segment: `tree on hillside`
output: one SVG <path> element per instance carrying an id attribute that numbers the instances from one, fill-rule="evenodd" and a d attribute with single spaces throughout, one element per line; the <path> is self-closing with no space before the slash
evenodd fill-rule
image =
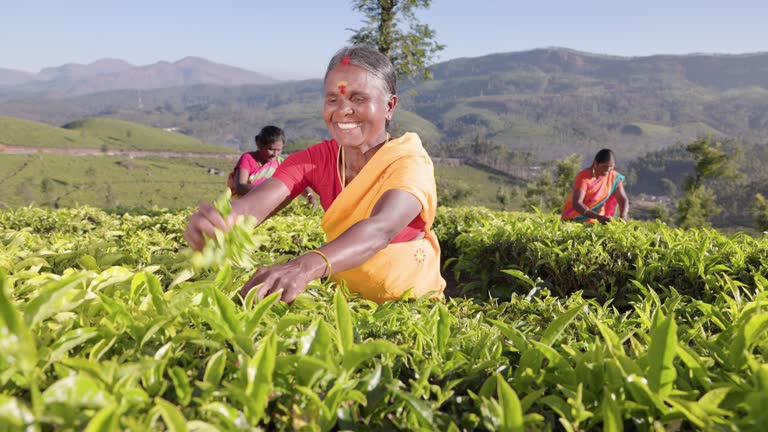
<path id="1" fill-rule="evenodd" d="M 436 182 L 438 194 L 438 203 L 443 206 L 447 206 L 451 207 L 455 206 L 466 205 L 466 199 L 472 194 L 472 189 L 465 181 L 442 177 L 439 177 Z"/>
<path id="2" fill-rule="evenodd" d="M 502 209 L 504 210 L 508 209 L 517 193 L 516 189 L 504 186 L 498 186 L 496 193 L 496 201 L 500 204 Z"/>
<path id="3" fill-rule="evenodd" d="M 529 184 L 525 193 L 527 205 L 536 207 L 543 211 L 552 212 L 559 210 L 562 206 L 568 194 L 572 187 L 573 180 L 580 169 L 582 156 L 575 154 L 557 162 L 554 167 L 547 168 L 532 184 Z"/>
<path id="4" fill-rule="evenodd" d="M 711 218 L 723 211 L 715 201 L 716 196 L 714 192 L 705 185 L 705 181 L 713 179 L 736 180 L 741 176 L 735 163 L 738 153 L 727 154 L 723 149 L 720 142 L 713 143 L 710 135 L 690 142 L 686 149 L 692 156 L 694 160 L 694 174 L 688 177 L 683 185 L 683 195 L 677 205 L 677 225 L 684 228 L 709 227 Z"/>
<path id="5" fill-rule="evenodd" d="M 366 44 L 375 46 L 393 62 L 399 76 L 404 77 L 431 79 L 432 74 L 428 67 L 432 62 L 438 52 L 445 48 L 434 40 L 435 31 L 425 24 L 421 24 L 415 16 L 415 9 L 426 9 L 430 7 L 431 0 L 353 0 L 352 5 L 354 10 L 361 12 L 365 15 L 365 25 L 359 29 L 348 29 L 355 32 L 350 41 L 355 44 Z"/>
<path id="6" fill-rule="evenodd" d="M 764 231 L 768 231 L 768 200 L 761 194 L 759 193 L 755 195 L 755 200 L 751 207 L 751 212 L 755 222 L 759 230 Z"/>

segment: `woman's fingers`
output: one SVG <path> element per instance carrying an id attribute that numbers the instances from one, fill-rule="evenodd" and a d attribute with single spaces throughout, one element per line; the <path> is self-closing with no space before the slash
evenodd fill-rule
<path id="1" fill-rule="evenodd" d="M 284 284 L 279 276 L 271 275 L 271 277 L 267 277 L 262 285 L 259 289 L 258 293 L 258 297 L 259 301 L 263 300 L 266 297 L 276 292 L 283 290 L 283 286 Z"/>
<path id="2" fill-rule="evenodd" d="M 243 298 L 247 296 L 249 292 L 260 284 L 259 290 L 263 288 L 265 284 L 264 267 L 255 272 L 251 278 L 245 283 L 241 289 L 240 293 Z"/>
<path id="3" fill-rule="evenodd" d="M 201 250 L 204 245 L 204 240 L 200 232 L 192 228 L 188 225 L 183 234 L 184 237 L 187 241 L 190 246 L 191 247 L 196 250 Z"/>
<path id="4" fill-rule="evenodd" d="M 281 291 L 280 300 L 290 303 L 294 301 L 299 294 L 304 291 L 308 282 L 304 273 L 293 261 L 288 263 L 259 269 L 254 274 L 246 283 L 241 290 L 241 295 L 244 299 L 252 289 L 257 289 L 255 297 L 260 301 L 272 294 Z"/>
<path id="5" fill-rule="evenodd" d="M 282 290 L 278 284 L 274 283 L 270 283 L 269 285 L 265 283 L 258 291 L 258 297 L 259 301 L 263 300 L 266 297 L 274 293 Z"/>
<path id="6" fill-rule="evenodd" d="M 279 278 L 274 276 L 269 267 L 257 270 L 241 289 L 240 294 L 244 299 L 252 289 L 257 289 L 255 300 L 261 301 L 262 300 L 269 295 L 281 289 L 281 284 Z"/>
<path id="7" fill-rule="evenodd" d="M 225 232 L 229 231 L 230 227 L 211 203 L 203 203 L 197 212 L 191 216 L 184 233 L 184 237 L 192 248 L 198 250 L 202 249 L 205 243 L 205 236 L 214 237 L 217 229 Z"/>
<path id="8" fill-rule="evenodd" d="M 210 225 L 222 231 L 227 232 L 229 231 L 230 227 L 227 223 L 222 217 L 216 208 L 210 203 L 206 202 L 206 203 L 201 204 L 200 209 L 198 212 Z M 213 236 L 215 232 L 211 231 L 210 233 L 206 232 L 206 234 Z"/>
<path id="9" fill-rule="evenodd" d="M 293 302 L 296 298 L 303 290 L 299 289 L 286 289 L 288 290 L 284 290 L 282 296 L 281 295 L 281 300 L 289 304 Z"/>

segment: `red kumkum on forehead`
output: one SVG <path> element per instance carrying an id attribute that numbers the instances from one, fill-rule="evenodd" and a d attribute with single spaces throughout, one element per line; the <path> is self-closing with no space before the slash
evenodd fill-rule
<path id="1" fill-rule="evenodd" d="M 348 85 L 347 81 L 342 81 L 338 83 L 337 86 L 341 94 L 345 94 L 346 92 L 347 85 Z"/>
<path id="2" fill-rule="evenodd" d="M 343 65 L 349 65 L 351 61 L 351 59 L 349 55 L 346 55 L 342 58 L 341 63 Z"/>

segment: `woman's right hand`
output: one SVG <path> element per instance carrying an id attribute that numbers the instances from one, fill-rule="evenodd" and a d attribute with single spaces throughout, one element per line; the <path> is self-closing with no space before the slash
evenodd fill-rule
<path id="1" fill-rule="evenodd" d="M 596 219 L 602 224 L 606 224 L 610 222 L 612 222 L 613 218 L 610 216 L 601 215 L 597 215 Z"/>
<path id="2" fill-rule="evenodd" d="M 196 250 L 201 250 L 205 244 L 205 237 L 215 237 L 215 229 L 228 232 L 234 224 L 237 218 L 237 214 L 234 208 L 226 220 L 222 217 L 217 209 L 210 203 L 206 202 L 201 204 L 198 211 L 190 217 L 183 235 L 191 247 Z"/>

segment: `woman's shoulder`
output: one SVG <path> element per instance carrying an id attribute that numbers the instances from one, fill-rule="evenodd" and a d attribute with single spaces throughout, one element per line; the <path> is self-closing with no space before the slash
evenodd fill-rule
<path id="1" fill-rule="evenodd" d="M 318 143 L 313 144 L 306 148 L 293 153 L 286 158 L 286 162 L 297 163 L 302 163 L 312 161 L 316 162 L 320 160 L 331 158 L 335 158 L 338 152 L 338 145 L 335 140 L 324 140 Z"/>
<path id="2" fill-rule="evenodd" d="M 576 174 L 576 179 L 590 178 L 592 177 L 592 173 L 591 168 L 585 168 L 581 170 Z"/>
<path id="3" fill-rule="evenodd" d="M 251 152 L 245 152 L 243 153 L 242 153 L 238 160 L 238 165 L 244 163 L 256 163 L 256 160 L 253 153 Z"/>
<path id="4" fill-rule="evenodd" d="M 295 153 L 292 155 L 298 154 L 316 156 L 323 154 L 335 154 L 338 150 L 338 145 L 335 140 L 332 139 L 328 140 L 324 140 L 318 143 L 310 145 L 306 148 Z"/>

